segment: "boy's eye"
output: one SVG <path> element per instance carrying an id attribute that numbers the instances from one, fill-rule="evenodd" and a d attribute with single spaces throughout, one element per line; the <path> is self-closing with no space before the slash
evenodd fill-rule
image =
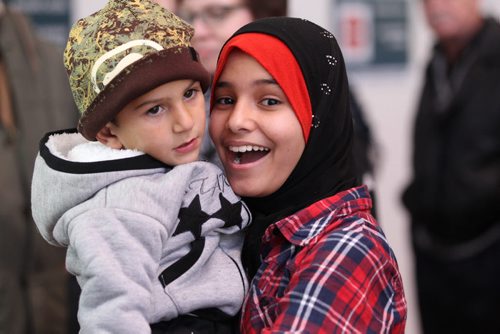
<path id="1" fill-rule="evenodd" d="M 147 110 L 147 113 L 152 115 L 156 115 L 162 111 L 162 107 L 158 105 L 155 106 Z"/>
<path id="2" fill-rule="evenodd" d="M 190 88 L 192 89 L 188 89 L 184 94 L 184 98 L 188 99 L 194 97 L 198 90 L 195 88 Z"/>
<path id="3" fill-rule="evenodd" d="M 267 98 L 263 100 L 262 103 L 263 104 L 266 106 L 272 106 L 277 105 L 281 103 L 278 99 L 271 98 Z"/>

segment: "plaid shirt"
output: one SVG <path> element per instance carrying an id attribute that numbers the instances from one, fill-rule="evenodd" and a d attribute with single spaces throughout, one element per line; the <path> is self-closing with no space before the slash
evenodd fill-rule
<path id="1" fill-rule="evenodd" d="M 365 186 L 348 190 L 320 201 L 270 226 L 264 235 L 261 248 L 263 262 L 253 280 L 243 308 L 241 330 L 245 333 L 404 333 L 407 311 L 402 282 L 395 257 L 380 227 L 370 214 L 371 200 Z"/>

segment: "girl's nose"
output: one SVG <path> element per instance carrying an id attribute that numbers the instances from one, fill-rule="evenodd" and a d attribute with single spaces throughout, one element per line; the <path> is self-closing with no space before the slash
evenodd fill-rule
<path id="1" fill-rule="evenodd" d="M 237 101 L 230 113 L 229 118 L 226 125 L 229 130 L 235 133 L 245 131 L 250 131 L 255 128 L 254 115 L 252 111 L 251 106 L 243 101 L 239 100 L 241 101 Z"/>

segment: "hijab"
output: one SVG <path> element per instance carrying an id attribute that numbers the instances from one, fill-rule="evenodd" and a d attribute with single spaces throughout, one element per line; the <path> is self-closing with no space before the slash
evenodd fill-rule
<path id="1" fill-rule="evenodd" d="M 276 80 L 287 96 L 303 128 L 303 134 L 306 141 L 305 149 L 296 166 L 284 184 L 274 194 L 257 198 L 243 197 L 251 211 L 254 219 L 247 233 L 243 254 L 243 259 L 252 277 L 259 264 L 259 248 L 262 235 L 268 226 L 320 200 L 334 195 L 357 185 L 351 151 L 353 132 L 352 118 L 349 107 L 349 89 L 344 60 L 338 44 L 332 33 L 313 23 L 303 19 L 287 17 L 275 17 L 257 20 L 242 27 L 227 41 L 221 51 L 222 56 L 226 49 L 232 48 L 233 39 L 238 39 L 239 48 L 257 60 Z M 269 43 L 251 43 L 255 38 L 255 33 L 267 35 L 282 42 L 290 51 L 289 55 L 283 52 L 269 52 Z M 278 68 L 283 61 L 283 57 L 293 57 L 300 69 L 299 73 L 283 71 Z M 228 57 L 220 57 L 214 79 L 214 87 Z M 305 82 L 306 89 L 293 90 L 288 87 L 298 81 Z M 304 123 L 311 129 L 306 135 L 304 131 Z M 276 61 L 264 61 L 267 57 Z M 251 46 L 245 48 L 245 43 Z"/>

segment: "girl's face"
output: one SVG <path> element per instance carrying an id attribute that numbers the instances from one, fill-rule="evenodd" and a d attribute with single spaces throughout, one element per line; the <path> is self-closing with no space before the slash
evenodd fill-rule
<path id="1" fill-rule="evenodd" d="M 238 195 L 245 197 L 262 197 L 272 194 L 283 185 L 296 165 L 304 150 L 305 142 L 300 124 L 285 94 L 275 80 L 254 58 L 236 49 L 229 56 L 223 71 L 215 87 L 213 106 L 210 123 L 210 134 L 223 164 L 230 184 Z"/>

